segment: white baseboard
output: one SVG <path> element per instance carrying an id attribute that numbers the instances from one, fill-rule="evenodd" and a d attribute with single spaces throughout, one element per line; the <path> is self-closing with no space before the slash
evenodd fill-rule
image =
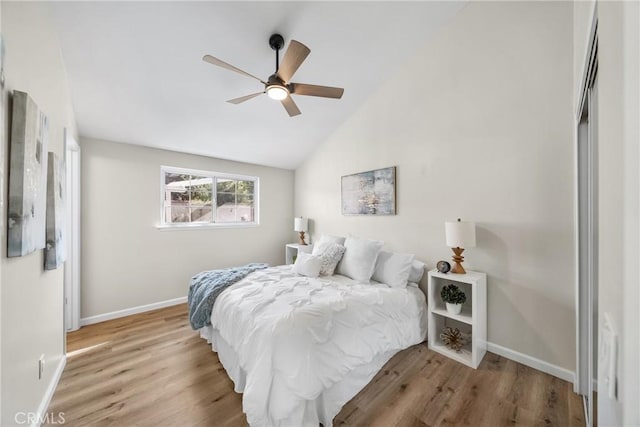
<path id="1" fill-rule="evenodd" d="M 130 308 L 88 317 L 80 319 L 80 326 L 83 326 L 123 317 L 131 315 L 167 307 L 188 302 L 187 301 L 187 296 L 177 298 Z"/>
<path id="2" fill-rule="evenodd" d="M 487 342 L 487 350 L 491 352 L 535 369 L 546 373 L 571 383 L 574 384 L 575 378 L 575 373 L 571 371 L 549 363 L 539 359 L 493 343 Z"/>
<path id="3" fill-rule="evenodd" d="M 59 363 L 53 376 L 51 381 L 48 386 L 41 402 L 38 408 L 35 419 L 31 427 L 40 427 L 41 423 L 47 419 L 51 420 L 51 417 L 46 417 L 46 412 L 48 408 L 56 389 L 65 367 L 66 363 L 66 355 L 62 355 L 62 357 Z"/>

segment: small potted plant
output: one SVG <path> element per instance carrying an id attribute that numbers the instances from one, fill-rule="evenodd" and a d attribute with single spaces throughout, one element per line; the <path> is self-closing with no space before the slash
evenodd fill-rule
<path id="1" fill-rule="evenodd" d="M 453 284 L 448 285 L 443 287 L 440 294 L 442 299 L 446 303 L 447 312 L 451 314 L 458 314 L 461 312 L 462 306 L 466 301 L 466 296 L 464 292 L 457 286 Z"/>

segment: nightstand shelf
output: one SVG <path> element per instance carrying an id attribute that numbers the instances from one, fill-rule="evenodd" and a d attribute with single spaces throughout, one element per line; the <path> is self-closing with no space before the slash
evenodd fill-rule
<path id="1" fill-rule="evenodd" d="M 437 308 L 432 310 L 432 314 L 438 315 L 452 319 L 464 323 L 471 325 L 473 324 L 473 320 L 471 314 L 471 310 L 467 309 L 463 306 L 461 313 L 457 315 L 448 313 L 446 310 L 446 308 L 444 309 Z"/>
<path id="2" fill-rule="evenodd" d="M 313 246 L 312 244 L 308 245 L 303 245 L 296 243 L 290 243 L 285 245 L 285 264 L 293 264 L 297 255 L 299 251 L 310 253 L 312 250 Z"/>
<path id="3" fill-rule="evenodd" d="M 478 272 L 469 271 L 465 274 L 443 274 L 434 270 L 428 272 L 428 345 L 430 349 L 471 367 L 475 369 L 480 363 L 486 352 L 486 274 Z M 440 292 L 443 287 L 452 283 L 459 287 L 465 294 L 467 298 L 460 314 L 452 314 L 447 312 L 446 307 L 440 296 Z M 459 352 L 447 347 L 439 336 L 445 327 L 457 328 L 468 338 L 467 342 Z"/>
<path id="4" fill-rule="evenodd" d="M 468 344 L 463 347 L 460 352 L 452 351 L 448 348 L 442 343 L 436 343 L 432 346 L 429 347 L 435 351 L 445 355 L 450 358 L 471 367 L 472 357 L 471 346 Z"/>

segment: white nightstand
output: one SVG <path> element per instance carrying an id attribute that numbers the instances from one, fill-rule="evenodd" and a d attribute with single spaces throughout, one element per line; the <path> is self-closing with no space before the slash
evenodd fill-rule
<path id="1" fill-rule="evenodd" d="M 432 269 L 428 274 L 428 347 L 433 350 L 473 368 L 477 368 L 486 352 L 486 274 L 467 270 L 466 274 L 440 273 Z M 459 287 L 466 295 L 467 299 L 460 314 L 455 315 L 448 313 L 440 295 L 441 288 L 452 283 Z M 446 326 L 459 329 L 460 331 L 469 335 L 469 341 L 459 352 L 449 348 L 444 344 L 440 337 L 442 330 Z"/>
<path id="2" fill-rule="evenodd" d="M 285 245 L 285 264 L 293 264 L 298 253 L 300 251 L 308 253 L 311 253 L 313 246 L 312 244 L 308 245 L 303 245 L 296 243 L 290 243 Z"/>

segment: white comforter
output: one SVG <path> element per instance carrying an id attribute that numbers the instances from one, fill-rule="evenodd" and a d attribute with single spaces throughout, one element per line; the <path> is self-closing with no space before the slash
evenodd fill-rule
<path id="1" fill-rule="evenodd" d="M 251 426 L 287 426 L 318 425 L 318 415 L 309 414 L 309 402 L 317 398 L 323 391 L 339 382 L 350 372 L 379 358 L 423 341 L 426 329 L 425 297 L 415 285 L 400 290 L 383 284 L 358 284 L 342 275 L 315 279 L 295 275 L 289 266 L 281 266 L 255 272 L 226 290 L 217 298 L 212 313 L 212 326 L 237 355 L 237 363 L 246 376 L 243 393 L 243 409 Z M 334 417 L 345 402 L 341 402 L 337 408 L 319 408 Z"/>

